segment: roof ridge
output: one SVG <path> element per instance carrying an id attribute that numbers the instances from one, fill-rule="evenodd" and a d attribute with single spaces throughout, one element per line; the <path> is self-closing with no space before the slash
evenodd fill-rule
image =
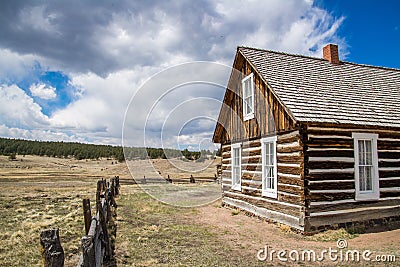
<path id="1" fill-rule="evenodd" d="M 310 59 L 323 61 L 327 62 L 328 61 L 323 58 L 299 54 L 290 53 L 281 51 L 278 51 L 266 49 L 257 48 L 245 46 L 239 46 L 237 47 L 238 51 L 241 48 L 255 50 L 264 52 L 268 52 L 278 54 L 292 56 L 304 58 L 308 58 Z M 365 64 L 352 62 L 340 60 L 341 65 L 342 64 L 349 64 L 363 67 L 367 67 L 379 69 L 395 71 L 400 71 L 400 69 L 382 66 L 380 66 Z"/>

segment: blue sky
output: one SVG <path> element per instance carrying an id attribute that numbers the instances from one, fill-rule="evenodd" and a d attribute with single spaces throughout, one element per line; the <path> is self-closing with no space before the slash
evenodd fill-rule
<path id="1" fill-rule="evenodd" d="M 400 54 L 397 49 L 400 45 L 400 1 L 394 0 L 378 1 L 374 0 L 316 0 L 315 5 L 325 9 L 332 13 L 336 18 L 345 17 L 337 33 L 341 37 L 345 38 L 347 46 L 347 60 L 356 63 L 396 68 L 400 68 Z"/>
<path id="2" fill-rule="evenodd" d="M 117 1 L 19 1 L 8 0 L 0 2 L 0 136 L 5 137 L 44 140 L 58 140 L 120 145 L 125 112 L 132 96 L 140 90 L 147 81 L 159 72 L 178 64 L 195 61 L 211 61 L 231 66 L 237 46 L 242 45 L 318 57 L 322 57 L 322 47 L 328 43 L 338 43 L 341 57 L 344 61 L 396 68 L 400 68 L 400 54 L 397 49 L 400 43 L 400 2 L 395 0 L 381 1 L 309 0 L 219 1 Z M 193 88 L 181 89 L 175 98 L 173 93 L 158 104 L 149 124 L 154 130 L 148 133 L 146 146 L 181 147 L 196 147 L 212 136 L 213 126 L 218 115 L 217 105 L 200 101 L 190 104 L 200 110 L 207 110 L 206 116 L 190 122 L 183 120 L 184 116 L 172 119 L 168 116 L 181 101 L 197 98 L 207 98 L 221 102 L 224 89 L 206 90 Z M 139 108 L 142 104 L 153 105 L 154 103 L 138 103 L 134 114 L 138 119 L 126 124 L 133 136 L 143 132 L 143 122 L 147 117 Z M 161 134 L 159 130 L 167 122 L 173 122 L 167 133 Z M 148 93 L 141 102 L 156 101 L 157 97 Z M 143 146 L 143 139 L 132 145 Z M 178 114 L 193 114 L 184 110 Z"/>

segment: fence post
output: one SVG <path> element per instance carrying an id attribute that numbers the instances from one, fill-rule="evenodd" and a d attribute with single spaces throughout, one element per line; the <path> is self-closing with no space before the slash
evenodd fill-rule
<path id="1" fill-rule="evenodd" d="M 103 182 L 102 180 L 98 180 L 97 184 L 96 199 L 96 214 L 99 209 L 100 209 L 101 205 L 101 194 L 102 190 Z"/>
<path id="2" fill-rule="evenodd" d="M 119 176 L 116 176 L 115 179 L 116 183 L 115 188 L 116 189 L 115 196 L 119 196 L 120 183 L 119 182 Z"/>
<path id="3" fill-rule="evenodd" d="M 100 226 L 102 230 L 104 243 L 105 247 L 105 251 L 106 259 L 108 260 L 112 260 L 113 258 L 113 253 L 111 249 L 109 236 L 107 226 L 107 214 L 104 213 L 107 212 L 108 206 L 107 208 L 108 204 L 107 201 L 104 201 L 104 205 L 106 206 L 100 206 L 100 209 L 98 210 L 100 219 L 99 217 Z"/>
<path id="4" fill-rule="evenodd" d="M 56 229 L 51 229 L 45 230 L 40 233 L 40 243 L 42 247 L 42 266 L 47 267 L 64 267 L 64 252 L 59 239 L 59 228 L 54 228 Z"/>
<path id="5" fill-rule="evenodd" d="M 115 196 L 115 178 L 111 178 L 110 189 L 112 196 Z"/>
<path id="6" fill-rule="evenodd" d="M 85 267 L 94 267 L 96 266 L 95 243 L 92 236 L 85 236 L 81 238 L 82 250 L 82 266 Z"/>
<path id="7" fill-rule="evenodd" d="M 84 217 L 85 229 L 85 233 L 87 236 L 91 225 L 91 220 L 92 218 L 90 204 L 90 199 L 87 197 L 86 196 L 83 200 L 83 209 Z"/>

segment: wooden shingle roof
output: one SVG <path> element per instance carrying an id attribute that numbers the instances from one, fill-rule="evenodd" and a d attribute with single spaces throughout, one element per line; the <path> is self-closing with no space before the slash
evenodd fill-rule
<path id="1" fill-rule="evenodd" d="M 291 112 L 297 122 L 313 122 L 391 127 L 400 127 L 400 70 L 356 64 L 342 61 L 339 65 L 334 65 L 323 59 L 244 47 L 239 47 L 238 51 L 249 61 L 287 109 Z"/>

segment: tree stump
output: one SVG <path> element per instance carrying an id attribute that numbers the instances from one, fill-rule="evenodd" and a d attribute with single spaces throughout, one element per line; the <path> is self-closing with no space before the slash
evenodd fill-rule
<path id="1" fill-rule="evenodd" d="M 64 266 L 64 252 L 59 239 L 59 228 L 51 229 L 42 231 L 40 235 L 40 243 L 42 247 L 42 266 L 47 267 L 60 267 Z"/>

